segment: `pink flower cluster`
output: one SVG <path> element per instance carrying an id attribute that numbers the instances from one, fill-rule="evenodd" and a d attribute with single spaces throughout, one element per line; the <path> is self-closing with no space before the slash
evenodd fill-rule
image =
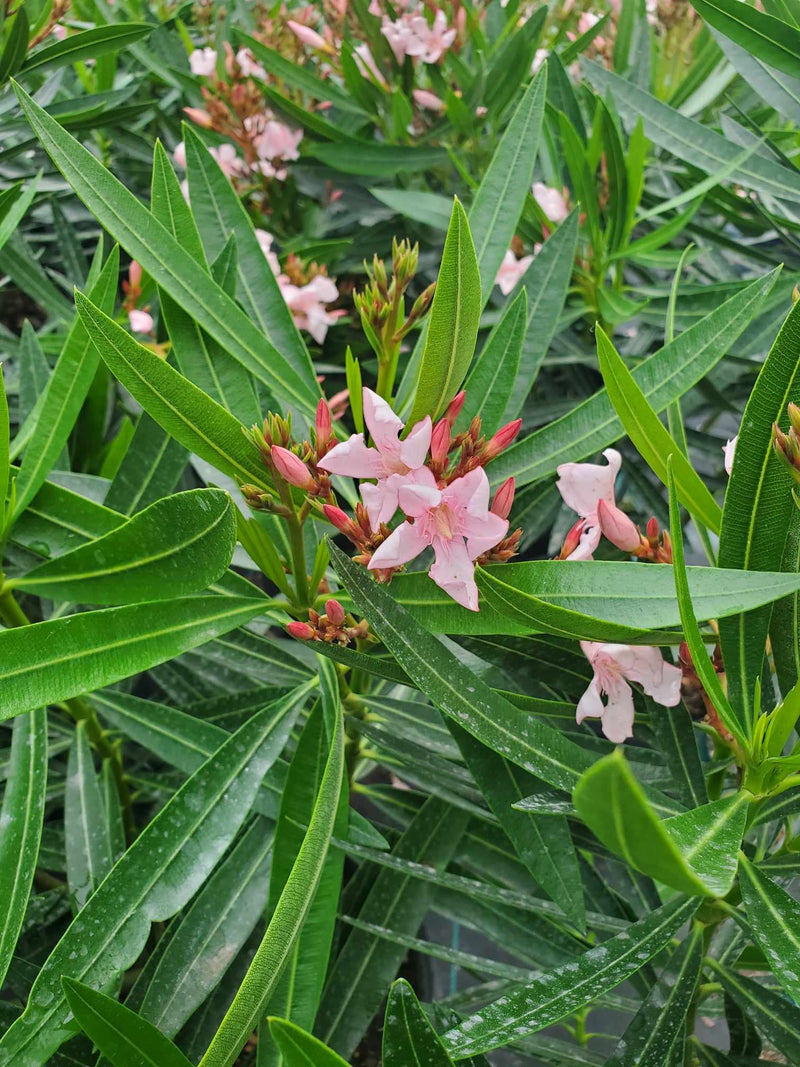
<path id="1" fill-rule="evenodd" d="M 342 309 L 329 311 L 325 306 L 337 300 L 339 293 L 335 283 L 326 275 L 318 275 L 302 286 L 294 285 L 287 274 L 282 273 L 278 259 L 272 248 L 273 236 L 263 229 L 256 229 L 256 236 L 268 262 L 276 277 L 283 296 L 292 313 L 298 328 L 306 330 L 319 345 L 324 342 L 328 328 L 347 312 Z"/>
<path id="2" fill-rule="evenodd" d="M 478 591 L 474 576 L 475 561 L 502 542 L 508 530 L 508 517 L 513 499 L 513 479 L 501 488 L 490 507 L 489 481 L 481 463 L 496 455 L 515 437 L 519 429 L 519 419 L 497 432 L 485 446 L 481 458 L 462 474 L 448 478 L 446 470 L 451 443 L 451 429 L 463 402 L 463 393 L 451 405 L 446 416 L 433 427 L 429 415 L 416 424 L 402 440 L 400 434 L 405 427 L 386 401 L 366 387 L 363 392 L 364 418 L 375 447 L 368 447 L 361 432 L 327 452 L 317 465 L 331 474 L 375 480 L 363 482 L 360 488 L 372 531 L 377 531 L 392 519 L 399 506 L 405 520 L 372 551 L 367 567 L 380 572 L 402 567 L 431 546 L 435 556 L 428 575 L 454 599 L 468 610 L 478 611 Z M 324 509 L 336 526 L 349 533 L 354 524 L 337 508 Z"/>
<path id="3" fill-rule="evenodd" d="M 420 59 L 424 63 L 437 63 L 455 40 L 457 33 L 456 28 L 448 28 L 446 13 L 438 8 L 431 24 L 424 15 L 407 11 L 394 21 L 383 13 L 381 31 L 386 38 L 398 63 L 402 63 L 406 56 Z"/>

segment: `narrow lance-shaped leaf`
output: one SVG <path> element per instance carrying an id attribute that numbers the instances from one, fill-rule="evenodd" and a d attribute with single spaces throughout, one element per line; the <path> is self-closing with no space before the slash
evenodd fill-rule
<path id="1" fill-rule="evenodd" d="M 800 29 L 767 12 L 745 6 L 741 8 L 735 0 L 698 0 L 696 8 L 700 15 L 713 27 L 751 54 L 768 65 L 795 77 L 800 77 Z"/>
<path id="2" fill-rule="evenodd" d="M 751 978 L 730 970 L 712 958 L 706 961 L 713 969 L 713 974 L 744 1012 L 750 1016 L 760 1032 L 772 1045 L 786 1056 L 789 1063 L 800 1063 L 800 1009 L 781 993 L 777 993 Z"/>
<path id="3" fill-rule="evenodd" d="M 20 578 L 11 581 L 10 585 L 48 598 L 95 604 L 120 604 L 167 599 L 201 591 L 220 578 L 229 565 L 234 549 L 236 532 L 234 508 L 230 497 L 219 489 L 201 489 L 178 494 L 159 500 L 115 530 L 90 543 L 42 564 Z"/>
<path id="4" fill-rule="evenodd" d="M 239 597 L 221 597 L 214 595 L 183 598 L 161 602 L 156 610 L 147 603 L 84 613 L 0 632 L 0 684 L 4 693 L 0 717 L 7 718 L 35 707 L 61 701 L 109 684 L 150 668 L 251 620 L 264 611 L 263 602 Z"/>
<path id="5" fill-rule="evenodd" d="M 338 810 L 344 767 L 344 728 L 338 700 L 338 679 L 334 665 L 320 660 L 320 684 L 331 709 L 329 728 L 329 754 L 315 803 L 302 844 L 273 911 L 266 931 L 241 986 L 201 1061 L 201 1067 L 230 1067 L 235 1062 L 276 987 L 295 940 L 301 931 L 319 884 Z"/>
<path id="6" fill-rule="evenodd" d="M 422 1009 L 410 985 L 403 979 L 399 979 L 392 985 L 387 1002 L 383 1033 L 382 1060 L 384 1067 L 407 1067 L 413 1063 L 429 1067 L 452 1067 L 453 1063 L 425 1013 Z"/>
<path id="7" fill-rule="evenodd" d="M 84 723 L 80 722 L 76 727 L 75 738 L 69 754 L 65 792 L 65 837 L 67 880 L 75 910 L 81 910 L 112 867 L 112 859 L 106 824 L 103 800 Z"/>
<path id="8" fill-rule="evenodd" d="M 319 391 L 317 385 L 302 379 L 238 306 L 206 273 L 132 193 L 110 174 L 96 158 L 76 141 L 15 83 L 15 90 L 27 119 L 46 150 L 79 197 L 102 224 L 157 283 L 231 354 L 267 386 L 278 402 L 288 408 L 295 407 L 309 419 L 313 418 Z"/>
<path id="9" fill-rule="evenodd" d="M 477 338 L 481 307 L 481 285 L 477 260 L 466 213 L 456 197 L 446 239 L 417 379 L 415 400 L 407 423 L 412 425 L 427 415 L 436 418 L 459 389 L 472 359 Z"/>
<path id="10" fill-rule="evenodd" d="M 265 775 L 284 747 L 297 714 L 311 687 L 311 682 L 255 715 L 222 745 L 163 807 L 118 862 L 62 937 L 38 973 L 25 1010 L 0 1040 L 0 1061 L 12 1067 L 44 1062 L 74 1030 L 60 980 L 65 976 L 95 987 L 106 988 L 138 958 L 148 938 L 151 922 L 164 921 L 179 911 L 201 886 L 240 829 Z"/>
<path id="11" fill-rule="evenodd" d="M 289 1021 L 270 1017 L 268 1021 L 271 1035 L 279 1048 L 286 1067 L 350 1067 L 341 1057 L 314 1037 Z"/>
<path id="12" fill-rule="evenodd" d="M 10 471 L 9 453 L 10 445 L 10 430 L 8 406 L 2 367 L 0 362 L 0 535 L 3 531 L 5 516 L 5 504 L 8 490 Z"/>
<path id="13" fill-rule="evenodd" d="M 527 298 L 525 289 L 521 289 L 516 298 L 510 302 L 498 324 L 492 331 L 474 364 L 464 385 L 466 397 L 456 425 L 457 430 L 465 430 L 475 415 L 481 415 L 483 434 L 488 437 L 498 428 L 513 394 L 527 325 Z"/>
<path id="14" fill-rule="evenodd" d="M 647 961 L 664 947 L 698 907 L 697 899 L 677 896 L 615 937 L 584 953 L 578 960 L 546 972 L 528 984 L 490 1004 L 445 1034 L 443 1040 L 448 1051 L 459 1059 L 503 1046 L 513 1040 L 542 1029 L 573 1013 L 605 992 L 619 985 L 642 968 Z"/>
<path id="15" fill-rule="evenodd" d="M 0 984 L 4 980 L 15 949 L 27 908 L 30 890 L 38 859 L 47 791 L 47 713 L 43 707 L 16 717 L 13 727 L 10 758 L 0 819 L 4 831 L 0 835 L 0 912 L 4 916 L 0 929 Z"/>
<path id="16" fill-rule="evenodd" d="M 745 857 L 741 855 L 739 883 L 748 920 L 758 943 L 778 980 L 795 1003 L 800 1003 L 800 905 L 781 887 L 761 872 Z"/>
<path id="17" fill-rule="evenodd" d="M 65 976 L 62 981 L 65 995 L 75 1018 L 95 1046 L 115 1067 L 190 1067 L 190 1062 L 176 1046 L 156 1028 L 124 1005 L 80 982 Z"/>

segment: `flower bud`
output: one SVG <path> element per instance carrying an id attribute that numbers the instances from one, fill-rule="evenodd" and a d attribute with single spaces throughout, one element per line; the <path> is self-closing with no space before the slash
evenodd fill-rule
<path id="1" fill-rule="evenodd" d="M 139 290 L 141 286 L 142 271 L 142 267 L 136 260 L 132 260 L 129 267 L 128 276 L 129 283 L 132 289 Z"/>
<path id="2" fill-rule="evenodd" d="M 660 529 L 658 521 L 655 517 L 651 517 L 648 521 L 646 527 L 646 536 L 649 541 L 654 544 L 658 542 L 660 534 Z"/>
<path id="3" fill-rule="evenodd" d="M 515 481 L 513 477 L 509 477 L 498 489 L 491 504 L 491 512 L 504 519 L 508 518 L 511 510 L 515 494 Z"/>
<path id="4" fill-rule="evenodd" d="M 560 560 L 567 560 L 579 546 L 585 526 L 585 520 L 581 517 L 569 530 L 564 540 L 561 551 L 556 558 Z"/>
<path id="5" fill-rule="evenodd" d="M 299 621 L 294 621 L 287 624 L 286 629 L 289 634 L 293 637 L 300 640 L 312 640 L 315 636 L 315 630 L 307 623 Z"/>
<path id="6" fill-rule="evenodd" d="M 287 25 L 302 43 L 312 48 L 319 49 L 326 49 L 326 41 L 321 35 L 309 27 L 292 20 L 288 20 Z"/>
<path id="7" fill-rule="evenodd" d="M 326 601 L 325 608 L 325 612 L 328 622 L 336 626 L 343 626 L 346 616 L 344 609 L 340 602 L 332 598 Z"/>
<path id="8" fill-rule="evenodd" d="M 790 402 L 787 407 L 788 415 L 792 429 L 794 430 L 796 434 L 800 435 L 800 408 L 795 404 Z"/>
<path id="9" fill-rule="evenodd" d="M 271 450 L 271 458 L 277 472 L 283 479 L 299 488 L 309 490 L 316 486 L 308 468 L 298 456 L 281 446 L 274 446 Z"/>
<path id="10" fill-rule="evenodd" d="M 337 528 L 341 532 L 348 536 L 352 536 L 355 531 L 356 535 L 358 531 L 352 519 L 340 508 L 334 505 L 324 504 L 322 510 L 329 522 Z"/>
<path id="11" fill-rule="evenodd" d="M 199 126 L 205 128 L 212 128 L 213 122 L 210 114 L 205 110 L 193 107 L 187 107 L 183 109 L 186 116 Z"/>
<path id="12" fill-rule="evenodd" d="M 466 394 L 465 390 L 461 390 L 453 399 L 448 406 L 444 416 L 452 428 L 464 405 Z"/>
<path id="13" fill-rule="evenodd" d="M 631 552 L 635 551 L 640 545 L 640 535 L 638 529 L 629 517 L 617 507 L 608 503 L 604 498 L 598 501 L 597 511 L 600 528 L 605 537 L 613 544 L 624 551 Z"/>
<path id="14" fill-rule="evenodd" d="M 518 418 L 507 424 L 499 429 L 486 444 L 484 451 L 484 456 L 487 461 L 493 459 L 497 456 L 514 441 L 518 434 L 522 424 L 522 419 Z"/>
<path id="15" fill-rule="evenodd" d="M 438 466 L 446 463 L 450 448 L 451 440 L 450 425 L 446 418 L 442 418 L 434 427 L 432 432 L 430 450 L 433 463 Z"/>
<path id="16" fill-rule="evenodd" d="M 319 400 L 317 407 L 315 426 L 316 436 L 315 441 L 317 449 L 324 448 L 329 442 L 331 435 L 331 414 L 327 399 L 323 398 Z"/>
<path id="17" fill-rule="evenodd" d="M 129 326 L 134 333 L 145 334 L 150 334 L 154 328 L 154 321 L 151 315 L 146 311 L 137 309 L 133 309 L 128 312 Z"/>
<path id="18" fill-rule="evenodd" d="M 430 91 L 419 89 L 415 89 L 412 94 L 415 102 L 422 108 L 437 112 L 441 112 L 445 110 L 446 105 L 440 98 Z"/>

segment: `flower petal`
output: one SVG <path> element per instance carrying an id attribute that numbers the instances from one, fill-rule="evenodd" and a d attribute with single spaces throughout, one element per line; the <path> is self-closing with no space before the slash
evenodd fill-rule
<path id="1" fill-rule="evenodd" d="M 435 561 L 429 571 L 429 576 L 458 603 L 469 610 L 477 612 L 479 608 L 478 603 L 478 591 L 474 576 L 474 565 L 467 552 L 466 546 L 461 538 L 448 541 L 438 538 L 434 541 Z"/>
<path id="2" fill-rule="evenodd" d="M 669 707 L 679 704 L 682 676 L 682 671 L 676 666 L 665 661 L 659 648 L 648 646 L 629 646 L 626 656 L 616 653 L 612 653 L 622 667 L 627 678 L 640 684 L 645 692 L 660 704 Z"/>
<path id="3" fill-rule="evenodd" d="M 387 402 L 377 394 L 365 387 L 363 391 L 363 412 L 365 421 L 375 445 L 380 452 L 398 452 L 400 447 L 399 442 L 399 433 L 403 426 L 402 420 L 398 417 Z"/>
<path id="4" fill-rule="evenodd" d="M 459 507 L 468 509 L 471 515 L 480 515 L 487 513 L 489 509 L 490 486 L 485 471 L 482 467 L 477 467 L 449 484 L 442 494 L 443 501 L 452 507 Z"/>
<path id="5" fill-rule="evenodd" d="M 586 527 L 581 535 L 579 545 L 567 558 L 569 561 L 591 561 L 593 558 L 593 553 L 597 548 L 601 539 L 601 530 L 598 524 Z"/>
<path id="6" fill-rule="evenodd" d="M 413 559 L 425 549 L 428 543 L 418 525 L 405 522 L 396 528 L 386 541 L 382 543 L 373 555 L 368 565 L 369 570 L 401 566 Z"/>
<path id="7" fill-rule="evenodd" d="M 559 479 L 556 484 L 566 505 L 582 517 L 595 518 L 598 500 L 602 498 L 609 504 L 615 504 L 614 485 L 621 463 L 621 456 L 615 449 L 607 449 L 603 454 L 608 461 L 607 466 L 585 463 L 568 463 L 560 465 L 557 469 Z"/>
<path id="8" fill-rule="evenodd" d="M 630 686 L 623 680 L 619 678 L 619 683 L 608 696 L 601 724 L 604 735 L 611 741 L 615 743 L 621 743 L 633 735 L 634 708 L 633 695 Z"/>
<path id="9" fill-rule="evenodd" d="M 467 548 L 470 559 L 474 560 L 500 542 L 505 536 L 509 526 L 508 521 L 488 511 L 485 516 L 465 516 L 462 526 L 462 531 L 467 537 Z"/>
<path id="10" fill-rule="evenodd" d="M 600 687 L 598 679 L 595 676 L 592 680 L 579 701 L 576 710 L 576 721 L 579 725 L 587 717 L 601 718 L 605 711 L 605 707 L 602 701 Z"/>
<path id="11" fill-rule="evenodd" d="M 399 488 L 399 504 L 405 514 L 410 517 L 421 518 L 431 509 L 439 505 L 443 494 L 439 489 L 428 484 L 421 484 L 406 480 Z"/>
<path id="12" fill-rule="evenodd" d="M 400 444 L 400 458 L 405 465 L 413 470 L 423 467 L 431 443 L 432 427 L 430 416 L 425 416 L 425 418 L 416 424 L 406 438 Z"/>
<path id="13" fill-rule="evenodd" d="M 379 480 L 376 485 L 366 482 L 362 483 L 360 487 L 361 496 L 368 513 L 372 530 L 377 531 L 381 523 L 388 523 L 394 515 L 398 506 L 398 491 L 396 486 L 392 484 L 392 478 Z"/>
<path id="14" fill-rule="evenodd" d="M 363 434 L 354 434 L 347 441 L 339 443 L 319 461 L 318 466 L 330 473 L 357 478 L 378 478 L 383 472 L 383 466 L 380 454 L 377 450 L 366 446 Z"/>

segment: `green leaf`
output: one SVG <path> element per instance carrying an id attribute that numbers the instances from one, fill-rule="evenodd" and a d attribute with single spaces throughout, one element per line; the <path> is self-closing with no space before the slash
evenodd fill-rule
<path id="1" fill-rule="evenodd" d="M 62 980 L 65 995 L 75 1019 L 100 1052 L 116 1067 L 190 1067 L 190 1062 L 177 1047 L 154 1026 L 120 1003 L 80 982 L 65 976 Z"/>
<path id="2" fill-rule="evenodd" d="M 764 362 L 743 414 L 734 465 L 726 493 L 718 557 L 719 566 L 753 571 L 776 570 L 781 566 L 786 531 L 795 508 L 790 488 L 792 483 L 788 472 L 772 447 L 772 426 L 775 421 L 784 430 L 788 428 L 787 403 L 796 396 L 800 380 L 800 308 L 795 305 L 787 317 Z M 739 721 L 748 733 L 752 729 L 755 712 L 753 702 L 756 680 L 761 673 L 772 608 L 767 607 L 737 616 L 720 624 L 720 642 L 726 674 L 729 699 Z"/>
<path id="3" fill-rule="evenodd" d="M 752 1019 L 758 1030 L 772 1045 L 786 1056 L 789 1062 L 800 1062 L 800 1009 L 784 996 L 764 987 L 761 983 L 729 970 L 712 958 L 706 961 L 712 968 L 725 990 Z"/>
<path id="4" fill-rule="evenodd" d="M 648 960 L 662 949 L 697 909 L 698 900 L 677 896 L 615 937 L 586 952 L 577 960 L 546 972 L 528 984 L 491 1003 L 445 1034 L 443 1040 L 448 1051 L 459 1059 L 500 1047 L 527 1034 L 540 1030 L 573 1013 L 608 990 L 613 989 L 641 969 Z"/>
<path id="5" fill-rule="evenodd" d="M 612 1055 L 603 1067 L 662 1067 L 672 1064 L 670 1053 L 676 1043 L 680 1045 L 681 1056 L 676 1063 L 683 1064 L 684 1023 L 695 992 L 703 960 L 703 927 L 695 923 L 689 935 L 672 956 L 634 1018 L 629 1024 Z"/>
<path id="6" fill-rule="evenodd" d="M 742 7 L 734 0 L 697 0 L 696 9 L 706 22 L 756 58 L 771 67 L 796 77 L 800 76 L 800 29 L 768 13 L 746 6 Z"/>
<path id="7" fill-rule="evenodd" d="M 304 148 L 304 155 L 314 158 L 341 173 L 374 177 L 388 177 L 394 179 L 398 173 L 425 171 L 441 165 L 448 159 L 444 149 L 436 147 L 409 147 L 376 142 L 372 143 L 350 141 L 344 150 L 341 144 L 321 143 L 312 143 Z"/>
<path id="8" fill-rule="evenodd" d="M 301 379 L 287 361 L 258 330 L 242 310 L 135 197 L 103 167 L 101 163 L 67 133 L 16 84 L 15 89 L 26 117 L 43 146 L 79 197 L 108 231 L 162 288 L 235 358 L 267 386 L 278 402 L 287 408 L 295 407 L 311 421 L 313 417 L 319 392 Z"/>
<path id="9" fill-rule="evenodd" d="M 0 908 L 4 917 L 0 932 L 0 982 L 4 981 L 21 931 L 38 858 L 47 793 L 47 714 L 43 707 L 17 717 L 13 725 L 10 754 L 0 819 L 4 831 L 0 836 Z"/>
<path id="10" fill-rule="evenodd" d="M 181 444 L 238 482 L 251 481 L 263 487 L 268 485 L 266 470 L 255 447 L 245 436 L 241 424 L 222 407 L 177 372 L 151 350 L 135 341 L 130 334 L 105 315 L 80 293 L 75 294 L 80 317 L 108 367 L 154 419 Z"/>
<path id="11" fill-rule="evenodd" d="M 369 620 L 386 646 L 420 691 L 424 693 L 448 716 L 491 749 L 556 787 L 571 790 L 591 762 L 591 757 L 559 732 L 526 715 L 492 690 L 465 666 L 435 637 L 423 629 L 391 596 L 385 588 L 376 584 L 365 569 L 353 563 L 331 542 L 331 557 L 338 573 L 347 587 L 356 609 Z"/>
<path id="12" fill-rule="evenodd" d="M 192 209 L 199 223 L 207 253 L 212 261 L 220 254 L 231 234 L 235 234 L 238 254 L 237 279 L 238 295 L 245 310 L 261 331 L 280 352 L 313 394 L 319 391 L 310 355 L 281 292 L 276 278 L 258 241 L 251 221 L 240 198 L 227 178 L 194 131 L 184 123 L 184 133 L 187 157 L 187 171 Z"/>
<path id="13" fill-rule="evenodd" d="M 514 809 L 512 805 L 538 791 L 540 784 L 533 776 L 499 756 L 451 721 L 449 727 L 458 744 L 467 766 L 484 799 L 511 840 L 518 856 L 547 895 L 559 905 L 570 921 L 583 931 L 586 922 L 583 887 L 576 853 L 565 816 L 544 816 Z"/>
<path id="14" fill-rule="evenodd" d="M 235 510 L 229 495 L 217 489 L 202 489 L 181 493 L 159 500 L 115 530 L 90 543 L 40 565 L 22 577 L 6 584 L 58 601 L 63 600 L 94 604 L 123 604 L 168 599 L 202 591 L 222 576 L 231 561 L 236 538 Z"/>
<path id="15" fill-rule="evenodd" d="M 507 407 L 512 400 L 517 379 L 519 364 L 527 326 L 527 294 L 523 287 L 514 300 L 507 305 L 502 317 L 490 334 L 472 368 L 464 385 L 466 396 L 457 424 L 458 430 L 465 430 L 475 415 L 481 415 L 482 433 L 488 438 L 499 428 Z"/>
<path id="16" fill-rule="evenodd" d="M 787 695 L 796 685 L 800 677 L 800 593 L 794 593 L 774 603 L 770 624 L 770 637 L 779 687 L 782 694 Z M 794 508 L 789 521 L 781 564 L 781 570 L 788 573 L 800 573 L 800 508 Z"/>
<path id="17" fill-rule="evenodd" d="M 271 915 L 267 929 L 233 1001 L 201 1061 L 201 1067 L 230 1067 L 237 1059 L 272 995 L 310 910 L 321 879 L 342 793 L 344 762 L 344 727 L 339 705 L 338 675 L 330 662 L 319 660 L 320 685 L 327 710 L 328 757 L 305 834 Z"/>
<path id="18" fill-rule="evenodd" d="M 26 8 L 23 4 L 15 12 L 10 32 L 8 33 L 0 60 L 0 85 L 4 82 L 19 69 L 23 62 L 28 49 L 30 26 Z"/>
<path id="19" fill-rule="evenodd" d="M 148 938 L 151 923 L 167 920 L 181 909 L 204 882 L 238 832 L 269 768 L 283 749 L 295 718 L 310 689 L 310 682 L 254 716 L 219 748 L 162 808 L 119 861 L 58 942 L 36 977 L 25 1011 L 0 1040 L 0 1055 L 10 1067 L 32 1062 L 43 1063 L 73 1031 L 61 983 L 64 976 L 98 987 L 107 987 L 138 958 Z"/>
<path id="20" fill-rule="evenodd" d="M 127 516 L 133 514 L 173 491 L 187 463 L 187 452 L 181 443 L 172 437 L 146 412 L 142 412 L 138 419 L 132 440 L 106 494 L 105 506 Z"/>
<path id="21" fill-rule="evenodd" d="M 16 484 L 15 519 L 19 517 L 38 491 L 66 444 L 94 378 L 99 361 L 99 356 L 82 321 L 76 316 L 69 331 L 54 371 L 48 382 L 31 437 L 27 444 Z M 108 258 L 97 281 L 91 289 L 91 298 L 106 313 L 111 313 L 115 302 L 119 270 L 119 249 L 114 248 Z"/>
<path id="22" fill-rule="evenodd" d="M 477 338 L 481 307 L 481 293 L 478 263 L 466 215 L 460 201 L 455 198 L 427 328 L 425 343 L 420 364 L 413 407 L 408 422 L 412 425 L 428 414 L 433 420 L 441 413 L 460 387 L 472 359 Z"/>
<path id="23" fill-rule="evenodd" d="M 80 911 L 108 873 L 112 865 L 110 842 L 106 833 L 106 821 L 103 799 L 84 722 L 76 724 L 75 738 L 68 759 L 64 806 L 65 841 L 67 881 L 75 911 Z"/>
<path id="24" fill-rule="evenodd" d="M 658 818 L 635 778 L 620 747 L 587 770 L 573 793 L 573 802 L 580 816 L 599 839 L 638 870 L 680 891 L 693 895 L 724 896 L 730 889 L 736 874 L 737 856 L 746 820 L 749 795 L 740 793 L 662 821 Z"/>
<path id="25" fill-rule="evenodd" d="M 403 979 L 398 979 L 391 987 L 387 1002 L 383 1032 L 382 1061 L 384 1067 L 408 1067 L 412 1064 L 427 1067 L 452 1067 L 453 1063 L 425 1013 L 422 1009 L 410 985 Z"/>
<path id="26" fill-rule="evenodd" d="M 670 770 L 677 793 L 688 808 L 700 806 L 708 801 L 706 783 L 695 737 L 692 719 L 683 703 L 670 707 L 656 706 L 652 700 L 648 700 L 649 724 L 654 733 L 657 749 L 661 751 Z"/>
<path id="27" fill-rule="evenodd" d="M 279 1048 L 286 1067 L 348 1067 L 345 1061 L 321 1042 L 289 1021 L 270 1017 L 268 1021 L 271 1035 Z"/>
<path id="28" fill-rule="evenodd" d="M 741 148 L 719 133 L 670 107 L 634 84 L 591 61 L 582 58 L 581 63 L 595 89 L 603 93 L 610 91 L 622 116 L 632 122 L 641 118 L 646 136 L 657 145 L 669 151 L 682 160 L 690 159 L 693 166 L 709 174 L 714 174 L 741 155 Z M 770 158 L 754 154 L 731 175 L 732 180 L 748 189 L 796 202 L 800 194 L 800 175 Z"/>
<path id="29" fill-rule="evenodd" d="M 18 196 L 10 207 L 2 216 L 0 223 L 0 249 L 14 233 L 33 202 L 37 192 L 41 173 L 30 181 L 22 194 Z"/>
<path id="30" fill-rule="evenodd" d="M 145 23 L 128 22 L 114 25 L 98 26 L 67 37 L 32 53 L 20 68 L 20 76 L 34 70 L 41 72 L 44 68 L 60 67 L 90 58 L 96 58 L 109 52 L 119 51 L 153 31 L 153 26 Z"/>
<path id="31" fill-rule="evenodd" d="M 649 404 L 644 394 L 602 328 L 598 326 L 596 332 L 599 365 L 609 397 L 629 437 L 645 461 L 665 486 L 667 481 L 666 459 L 672 453 L 675 482 L 680 500 L 693 516 L 716 533 L 720 530 L 721 510 L 715 499 L 676 444 Z"/>
<path id="32" fill-rule="evenodd" d="M 0 363 L 0 537 L 4 531 L 5 519 L 5 508 L 9 485 L 9 479 L 11 471 L 10 462 L 10 429 L 8 405 L 2 368 Z"/>
<path id="33" fill-rule="evenodd" d="M 58 702 L 112 683 L 152 667 L 232 629 L 264 612 L 263 601 L 237 597 L 211 596 L 189 597 L 161 602 L 156 611 L 147 603 L 74 615 L 15 629 L 0 631 L 0 684 L 4 690 L 0 716 L 5 719 L 38 706 Z"/>
<path id="34" fill-rule="evenodd" d="M 729 350 L 735 340 L 752 320 L 777 280 L 778 272 L 773 271 L 740 291 L 655 354 L 642 361 L 632 374 L 654 412 L 661 412 L 703 378 Z M 518 487 L 554 474 L 561 463 L 580 460 L 614 443 L 623 435 L 624 429 L 605 390 L 601 390 L 565 415 L 513 445 L 492 463 L 489 474 L 493 485 L 497 485 L 513 474 Z"/>
<path id="35" fill-rule="evenodd" d="M 796 1004 L 800 999 L 800 905 L 782 888 L 756 868 L 746 857 L 740 856 L 739 883 L 748 921 L 757 941 L 777 978 L 788 995 Z"/>
<path id="36" fill-rule="evenodd" d="M 536 75 L 522 97 L 491 159 L 469 211 L 469 227 L 473 237 L 480 275 L 480 287 L 485 305 L 491 294 L 499 268 L 515 234 L 526 197 L 530 190 L 539 145 L 547 86 L 547 70 L 545 65 Z"/>

